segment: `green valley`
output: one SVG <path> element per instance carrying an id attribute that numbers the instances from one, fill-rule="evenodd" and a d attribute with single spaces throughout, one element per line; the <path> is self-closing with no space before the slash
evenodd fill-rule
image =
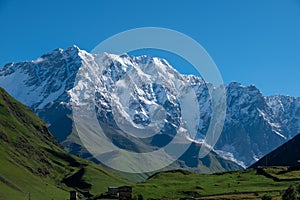
<path id="1" fill-rule="evenodd" d="M 248 169 L 244 170 L 236 171 L 212 174 L 198 174 L 180 170 L 170 171 L 155 174 L 146 181 L 138 184 L 134 187 L 135 195 L 142 194 L 145 199 L 176 199 L 180 198 L 211 199 L 261 199 L 263 195 L 269 194 L 275 199 L 281 199 L 281 193 L 290 185 L 300 185 L 300 170 L 292 171 L 287 174 L 290 178 L 293 177 L 293 179 L 287 180 L 274 180 L 270 177 L 266 176 L 266 174 L 261 174 L 259 169 Z M 268 174 L 273 175 L 279 173 L 286 169 L 279 167 L 271 167 L 263 169 Z"/>

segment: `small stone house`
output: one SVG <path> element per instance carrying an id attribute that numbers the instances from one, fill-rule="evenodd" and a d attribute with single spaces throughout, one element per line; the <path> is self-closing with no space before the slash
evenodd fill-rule
<path id="1" fill-rule="evenodd" d="M 118 193 L 118 187 L 108 187 L 108 190 L 107 195 L 112 196 L 116 196 Z"/>
<path id="2" fill-rule="evenodd" d="M 121 200 L 131 200 L 132 198 L 132 187 L 130 186 L 122 186 L 118 188 L 118 199 Z"/>
<path id="3" fill-rule="evenodd" d="M 123 200 L 131 200 L 132 198 L 132 187 L 130 186 L 122 186 L 120 187 L 108 187 L 108 188 L 107 192 L 101 194 L 102 199 L 103 198 L 107 198 Z"/>

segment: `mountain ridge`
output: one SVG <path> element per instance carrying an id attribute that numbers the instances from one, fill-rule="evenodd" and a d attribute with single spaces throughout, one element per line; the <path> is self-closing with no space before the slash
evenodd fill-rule
<path id="1" fill-rule="evenodd" d="M 46 121 L 50 129 L 66 149 L 74 150 L 74 141 L 77 137 L 69 134 L 75 130 L 71 127 L 62 130 L 59 122 L 62 120 L 69 125 L 72 121 L 70 110 L 70 96 L 68 92 L 73 88 L 77 71 L 84 65 L 102 68 L 101 80 L 102 88 L 99 92 L 98 107 L 101 111 L 98 114 L 102 121 L 112 127 L 117 128 L 112 116 L 111 104 L 114 100 L 109 96 L 110 90 L 105 88 L 113 88 L 120 78 L 124 78 L 128 70 L 135 70 L 137 75 L 142 69 L 142 75 L 136 76 L 137 80 L 147 80 L 148 75 L 160 77 L 159 73 L 168 78 L 174 83 L 178 83 L 177 78 L 192 87 L 199 102 L 200 114 L 199 129 L 196 136 L 196 140 L 202 140 L 205 136 L 211 117 L 211 105 L 208 87 L 214 87 L 202 79 L 193 75 L 181 75 L 165 60 L 146 56 L 134 57 L 126 55 L 120 55 L 104 54 L 100 55 L 90 54 L 74 46 L 65 50 L 57 49 L 31 62 L 15 64 L 9 64 L 0 69 L 0 85 L 9 90 L 13 96 L 30 106 L 40 117 Z M 234 82 L 226 85 L 227 111 L 224 128 L 220 138 L 215 147 L 216 152 L 226 158 L 234 161 L 245 167 L 250 165 L 264 155 L 274 149 L 299 132 L 300 106 L 300 99 L 281 95 L 266 97 L 254 86 L 243 86 L 238 83 Z M 144 95 L 137 93 L 130 97 L 139 100 L 131 103 L 133 109 L 128 113 L 134 122 L 141 125 L 147 125 L 152 119 L 144 103 L 151 99 L 152 105 L 169 102 L 169 112 L 172 122 L 167 125 L 168 130 L 175 130 L 180 126 L 181 112 L 175 109 L 180 105 L 176 103 L 176 98 L 172 94 L 172 85 L 161 85 L 155 90 L 146 83 L 144 88 L 136 86 Z M 22 92 L 16 92 L 6 80 L 15 81 L 14 77 L 8 76 L 19 69 L 25 73 L 28 67 L 29 78 L 23 80 L 23 84 L 29 86 Z M 40 91 L 36 100 L 31 103 L 33 91 Z M 81 153 L 75 150 L 74 154 Z M 42 83 L 46 84 L 44 88 Z"/>

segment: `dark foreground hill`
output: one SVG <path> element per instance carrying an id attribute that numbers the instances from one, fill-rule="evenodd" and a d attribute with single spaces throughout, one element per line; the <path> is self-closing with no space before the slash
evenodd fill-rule
<path id="1" fill-rule="evenodd" d="M 300 158 L 300 134 L 299 134 L 295 136 L 295 137 L 284 144 L 270 153 L 266 155 L 257 162 L 250 167 L 267 166 L 300 166 L 300 162 L 299 164 Z"/>
<path id="2" fill-rule="evenodd" d="M 116 186 L 130 184 L 126 180 L 89 161 L 67 154 L 61 148 L 59 144 L 48 130 L 44 122 L 37 117 L 30 109 L 15 100 L 0 88 L 0 199 L 56 199 L 68 199 L 70 190 L 75 190 L 80 191 L 82 195 L 86 196 L 99 194 L 107 189 L 108 186 Z"/>

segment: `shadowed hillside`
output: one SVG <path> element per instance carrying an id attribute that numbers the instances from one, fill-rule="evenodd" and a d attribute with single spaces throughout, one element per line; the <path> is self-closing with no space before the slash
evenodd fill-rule
<path id="1" fill-rule="evenodd" d="M 300 134 L 298 134 L 292 139 L 287 142 L 275 150 L 270 153 L 266 155 L 257 162 L 250 167 L 267 166 L 295 166 L 300 165 L 299 160 L 300 162 Z"/>

